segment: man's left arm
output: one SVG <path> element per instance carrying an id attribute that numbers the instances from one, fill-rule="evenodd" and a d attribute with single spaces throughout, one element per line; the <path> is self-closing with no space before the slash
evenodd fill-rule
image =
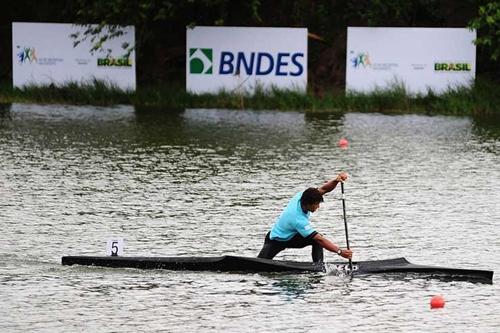
<path id="1" fill-rule="evenodd" d="M 334 190 L 338 183 L 347 180 L 348 176 L 349 175 L 345 172 L 340 172 L 336 177 L 336 178 L 330 180 L 318 188 L 319 192 L 323 195 Z"/>

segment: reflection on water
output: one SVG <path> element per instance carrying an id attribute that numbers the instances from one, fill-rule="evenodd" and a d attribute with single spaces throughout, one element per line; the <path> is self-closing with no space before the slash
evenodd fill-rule
<path id="1" fill-rule="evenodd" d="M 275 281 L 272 282 L 272 286 L 277 289 L 279 294 L 284 295 L 290 299 L 302 297 L 307 293 L 311 292 L 315 289 L 316 285 L 320 285 L 323 279 L 323 275 L 311 274 L 285 275 L 277 274 L 273 276 Z"/>
<path id="2" fill-rule="evenodd" d="M 332 274 L 226 274 L 222 273 L 151 271 L 60 266 L 61 255 L 92 254 L 103 255 L 108 236 L 124 237 L 126 255 L 163 256 L 212 256 L 226 254 L 256 256 L 267 231 L 292 194 L 309 186 L 317 186 L 343 169 L 352 175 L 346 187 L 350 242 L 357 260 L 373 260 L 405 256 L 413 263 L 500 271 L 499 251 L 500 195 L 499 121 L 495 118 L 365 114 L 306 114 L 299 112 L 208 110 L 195 109 L 173 112 L 162 110 L 135 110 L 131 107 L 95 108 L 83 106 L 48 106 L 12 104 L 0 106 L 0 151 L 2 158 L 0 173 L 0 295 L 2 299 L 0 331 L 16 332 L 33 331 L 166 331 L 170 332 L 215 331 L 353 332 L 422 331 L 444 332 L 468 330 L 494 333 L 498 326 L 499 281 L 496 273 L 493 286 L 404 275 L 349 277 Z M 341 244 L 345 243 L 339 196 L 337 191 L 326 196 L 320 210 L 312 216 L 316 229 Z M 439 292 L 449 301 L 438 317 L 428 310 L 428 299 Z M 278 259 L 310 260 L 309 249 L 282 251 Z M 343 136 L 351 142 L 348 150 L 339 150 L 336 143 Z M 339 260 L 335 255 L 327 254 L 327 261 Z"/>
<path id="3" fill-rule="evenodd" d="M 500 113 L 498 114 L 483 116 L 477 116 L 473 117 L 473 127 L 476 132 L 478 136 L 482 141 L 490 140 L 496 140 L 498 146 L 498 140 L 500 137 Z"/>
<path id="4" fill-rule="evenodd" d="M 10 119 L 10 115 L 12 103 L 0 103 L 0 119 Z"/>

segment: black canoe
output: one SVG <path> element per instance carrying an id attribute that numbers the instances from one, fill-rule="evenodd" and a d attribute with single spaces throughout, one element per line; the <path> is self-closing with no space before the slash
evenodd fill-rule
<path id="1" fill-rule="evenodd" d="M 249 273 L 260 272 L 321 272 L 326 270 L 324 265 L 307 262 L 286 261 L 244 257 L 226 255 L 218 257 L 148 257 L 94 256 L 63 256 L 62 265 L 81 265 L 126 268 L 204 271 L 237 272 L 245 272 Z M 396 259 L 353 262 L 353 275 L 381 273 L 421 273 L 450 280 L 465 280 L 492 283 L 493 271 L 470 269 L 460 269 L 421 265 L 416 265 L 409 262 L 404 258 L 394 258 Z M 327 263 L 326 268 L 333 267 L 339 270 L 350 270 L 347 261 Z"/>

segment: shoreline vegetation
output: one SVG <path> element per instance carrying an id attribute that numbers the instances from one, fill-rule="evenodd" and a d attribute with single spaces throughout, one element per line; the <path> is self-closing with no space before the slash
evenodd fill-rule
<path id="1" fill-rule="evenodd" d="M 187 93 L 183 85 L 160 85 L 140 87 L 135 92 L 123 90 L 99 81 L 94 81 L 87 84 L 69 83 L 63 86 L 29 86 L 22 88 L 13 88 L 10 83 L 0 84 L 0 104 L 17 103 L 64 104 L 107 106 L 126 104 L 141 108 L 152 108 L 164 110 L 175 110 L 187 108 L 260 109 L 273 110 L 298 110 L 317 113 L 340 112 L 377 112 L 389 114 L 411 113 L 437 115 L 477 115 L 500 114 L 500 84 L 487 79 L 477 79 L 471 87 L 459 87 L 438 95 L 430 91 L 424 95 L 409 96 L 403 87 L 395 85 L 390 90 L 381 90 L 368 93 L 346 93 L 340 88 L 325 89 L 321 91 L 310 88 L 306 94 L 293 91 L 273 90 L 264 91 L 258 88 L 253 95 L 246 94 L 223 92 L 215 94 L 204 94 L 198 95 Z"/>

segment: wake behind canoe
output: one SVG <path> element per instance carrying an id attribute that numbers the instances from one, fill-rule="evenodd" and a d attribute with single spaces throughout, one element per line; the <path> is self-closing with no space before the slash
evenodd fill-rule
<path id="1" fill-rule="evenodd" d="M 133 257 L 111 256 L 63 256 L 62 265 L 81 265 L 126 268 L 204 271 L 237 272 L 253 273 L 260 272 L 320 272 L 325 271 L 325 265 L 309 262 L 286 261 L 225 255 L 218 257 Z M 493 271 L 469 269 L 458 269 L 435 266 L 417 265 L 410 263 L 404 258 L 394 258 L 396 259 L 353 262 L 352 275 L 387 273 L 414 273 L 445 277 L 451 280 L 467 280 L 488 283 L 492 283 Z M 333 266 L 340 270 L 348 270 L 348 263 L 344 262 L 326 263 L 327 268 Z"/>

